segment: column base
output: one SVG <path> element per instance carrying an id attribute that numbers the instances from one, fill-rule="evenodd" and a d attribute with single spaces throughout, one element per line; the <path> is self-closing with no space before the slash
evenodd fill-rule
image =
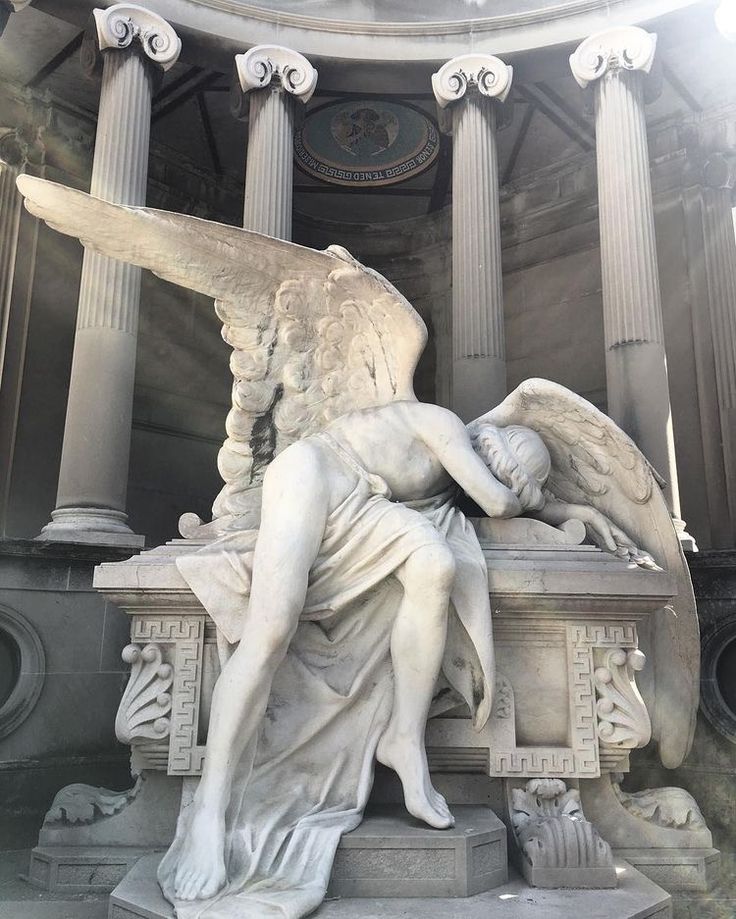
<path id="1" fill-rule="evenodd" d="M 676 531 L 683 550 L 693 552 L 697 552 L 698 548 L 694 538 L 687 532 L 686 528 L 687 524 L 679 517 L 673 516 L 672 521 Z"/>
<path id="2" fill-rule="evenodd" d="M 141 548 L 145 546 L 145 537 L 134 533 L 127 525 L 127 515 L 120 511 L 98 508 L 56 508 L 52 513 L 52 520 L 42 530 L 37 539 L 43 541 L 50 541 Z"/>

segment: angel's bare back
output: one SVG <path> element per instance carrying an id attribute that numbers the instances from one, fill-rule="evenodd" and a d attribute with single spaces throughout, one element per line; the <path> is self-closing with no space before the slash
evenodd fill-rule
<path id="1" fill-rule="evenodd" d="M 381 476 L 387 483 L 395 500 L 406 501 L 428 498 L 438 494 L 454 481 L 477 501 L 490 516 L 511 516 L 520 512 L 517 498 L 495 479 L 474 450 L 464 424 L 451 412 L 438 406 L 414 401 L 399 401 L 382 406 L 345 414 L 330 424 L 326 430 L 351 452 L 368 472 Z"/>

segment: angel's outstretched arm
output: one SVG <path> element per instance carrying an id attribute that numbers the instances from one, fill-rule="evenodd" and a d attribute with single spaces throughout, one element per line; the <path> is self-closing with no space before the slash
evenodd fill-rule
<path id="1" fill-rule="evenodd" d="M 548 492 L 544 495 L 547 499 L 544 507 L 536 511 L 530 511 L 529 515 L 555 526 L 559 526 L 569 519 L 578 519 L 584 523 L 589 536 L 599 547 L 632 561 L 642 567 L 653 569 L 659 568 L 650 555 L 637 547 L 623 530 L 618 527 L 606 516 L 592 507 L 580 504 L 572 504 L 558 500 Z"/>
<path id="2" fill-rule="evenodd" d="M 489 517 L 514 517 L 523 513 L 519 498 L 508 488 L 494 477 L 473 447 L 467 429 L 461 420 L 451 412 L 434 406 L 418 406 L 420 411 L 425 411 L 427 417 L 421 431 L 422 439 L 437 457 L 446 471 L 465 492 L 472 499 L 482 508 Z"/>

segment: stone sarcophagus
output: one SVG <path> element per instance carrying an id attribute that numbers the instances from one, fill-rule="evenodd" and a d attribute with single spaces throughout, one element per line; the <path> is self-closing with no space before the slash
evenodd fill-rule
<path id="1" fill-rule="evenodd" d="M 671 598 L 676 588 L 666 571 L 644 571 L 592 546 L 549 546 L 524 547 L 486 547 L 497 659 L 497 673 L 493 714 L 482 732 L 475 732 L 462 705 L 430 719 L 427 728 L 428 755 L 434 772 L 479 773 L 498 778 L 554 777 L 564 779 L 596 778 L 607 772 L 627 772 L 630 750 L 647 745 L 650 737 L 649 717 L 635 680 L 647 665 L 639 646 L 639 625 Z M 119 739 L 131 745 L 134 768 L 166 771 L 170 775 L 197 776 L 201 771 L 205 747 L 209 702 L 219 670 L 216 628 L 175 568 L 174 557 L 200 548 L 197 543 L 182 539 L 119 564 L 102 564 L 96 572 L 95 586 L 131 616 L 131 643 L 123 652 L 133 671 L 115 723 Z"/>

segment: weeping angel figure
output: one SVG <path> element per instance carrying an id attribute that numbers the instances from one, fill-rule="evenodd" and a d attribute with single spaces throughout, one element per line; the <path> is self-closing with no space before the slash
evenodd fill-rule
<path id="1" fill-rule="evenodd" d="M 174 842 L 161 864 L 158 880 L 180 917 L 304 916 L 322 902 L 339 836 L 358 825 L 369 794 L 375 759 L 399 773 L 409 813 L 437 830 L 453 825 L 450 808 L 431 782 L 424 745 L 425 720 L 450 698 L 466 700 L 475 727 L 481 729 L 491 715 L 494 659 L 486 562 L 475 532 L 455 503 L 462 491 L 491 518 L 529 514 L 554 525 L 577 517 L 598 545 L 643 567 L 659 565 L 683 572 L 679 544 L 651 469 L 630 439 L 586 401 L 555 383 L 529 379 L 498 406 L 467 426 L 449 410 L 417 401 L 411 381 L 427 335 L 421 317 L 391 284 L 336 245 L 320 252 L 229 226 L 157 210 L 117 206 L 26 175 L 17 181 L 31 212 L 101 253 L 147 268 L 165 279 L 215 298 L 224 338 L 232 346 L 233 400 L 218 465 L 225 484 L 214 505 L 212 523 L 185 514 L 180 527 L 193 546 L 176 561 L 180 572 L 217 625 L 222 668 L 213 697 L 202 778 L 191 803 L 183 808 Z M 697 699 L 697 673 L 656 671 L 657 705 L 649 686 L 650 709 L 663 761 L 675 766 L 689 748 Z M 684 606 L 662 611 L 650 637 L 650 654 L 663 662 L 679 656 L 698 631 L 683 587 Z"/>

